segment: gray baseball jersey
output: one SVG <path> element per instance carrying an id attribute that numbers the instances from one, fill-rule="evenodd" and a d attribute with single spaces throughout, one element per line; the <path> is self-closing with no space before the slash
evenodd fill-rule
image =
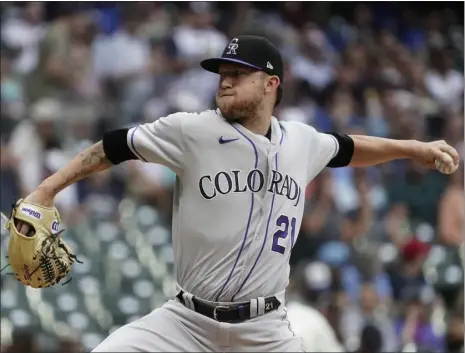
<path id="1" fill-rule="evenodd" d="M 178 285 L 186 291 L 205 300 L 220 302 L 243 301 L 262 296 L 269 296 L 284 290 L 288 283 L 290 253 L 298 235 L 303 213 L 306 186 L 327 164 L 338 152 L 338 142 L 333 136 L 317 132 L 313 127 L 295 122 L 280 122 L 273 116 L 271 139 L 251 132 L 239 124 L 226 122 L 219 110 L 208 110 L 198 114 L 190 113 L 176 113 L 130 129 L 126 138 L 130 149 L 142 161 L 162 164 L 170 168 L 177 174 L 173 219 L 173 245 Z"/>

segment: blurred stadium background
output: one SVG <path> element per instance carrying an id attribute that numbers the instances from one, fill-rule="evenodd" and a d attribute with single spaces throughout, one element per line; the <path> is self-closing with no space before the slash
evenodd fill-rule
<path id="1" fill-rule="evenodd" d="M 464 53 L 463 2 L 339 2 L 260 2 L 135 2 L 123 4 L 112 2 L 35 2 L 23 3 L 1 2 L 1 211 L 8 213 L 16 198 L 27 195 L 38 183 L 111 128 L 152 121 L 173 111 L 197 111 L 212 107 L 217 78 L 199 69 L 200 59 L 221 51 L 231 37 L 240 33 L 263 34 L 279 45 L 287 61 L 283 101 L 276 112 L 278 118 L 305 122 L 323 131 L 327 130 L 420 140 L 445 139 L 463 153 Z M 293 267 L 291 289 L 326 316 L 346 351 L 408 351 L 463 352 L 463 273 L 459 249 L 464 234 L 463 169 L 450 177 L 422 170 L 404 161 L 365 170 L 339 169 L 325 171 L 308 186 L 306 215 L 292 258 Z M 94 176 L 63 191 L 56 200 L 65 220 L 65 237 L 84 264 L 75 266 L 71 284 L 36 291 L 22 286 L 3 271 L 1 279 L 1 352 L 74 352 L 92 350 L 110 331 L 156 308 L 174 293 L 173 261 L 170 227 L 173 173 L 163 167 L 132 162 Z M 1 264 L 6 265 L 7 235 L 2 229 Z"/>

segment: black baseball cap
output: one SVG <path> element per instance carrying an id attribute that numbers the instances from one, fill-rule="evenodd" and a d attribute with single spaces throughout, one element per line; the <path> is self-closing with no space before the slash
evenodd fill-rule
<path id="1" fill-rule="evenodd" d="M 270 75 L 274 75 L 279 77 L 281 83 L 278 88 L 277 95 L 276 106 L 282 98 L 282 87 L 284 72 L 282 56 L 279 51 L 273 43 L 267 39 L 263 37 L 251 35 L 242 35 L 233 38 L 224 50 L 222 56 L 218 58 L 212 58 L 204 60 L 200 63 L 201 67 L 208 71 L 215 73 L 219 73 L 219 67 L 221 63 L 236 63 L 265 72 Z"/>

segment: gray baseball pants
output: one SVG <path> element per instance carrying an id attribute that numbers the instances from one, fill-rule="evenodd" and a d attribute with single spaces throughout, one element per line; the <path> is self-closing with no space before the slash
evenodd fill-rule
<path id="1" fill-rule="evenodd" d="M 217 321 L 195 312 L 182 304 L 177 298 L 169 301 L 146 316 L 122 327 L 115 331 L 91 352 L 279 352 L 300 352 L 304 351 L 302 339 L 293 333 L 284 305 L 280 305 L 278 309 L 240 323 L 225 323 Z M 258 307 L 257 312 L 263 312 L 264 308 Z M 282 304 L 285 298 L 278 298 Z"/>

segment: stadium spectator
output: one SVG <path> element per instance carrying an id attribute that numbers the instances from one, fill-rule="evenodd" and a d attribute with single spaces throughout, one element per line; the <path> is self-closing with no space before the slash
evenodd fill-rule
<path id="1" fill-rule="evenodd" d="M 461 245 L 464 240 L 463 236 L 465 233 L 465 206 L 463 201 L 464 187 L 464 173 L 462 169 L 451 175 L 449 183 L 440 201 L 439 216 L 439 235 L 441 240 L 448 245 L 457 246 Z"/>

